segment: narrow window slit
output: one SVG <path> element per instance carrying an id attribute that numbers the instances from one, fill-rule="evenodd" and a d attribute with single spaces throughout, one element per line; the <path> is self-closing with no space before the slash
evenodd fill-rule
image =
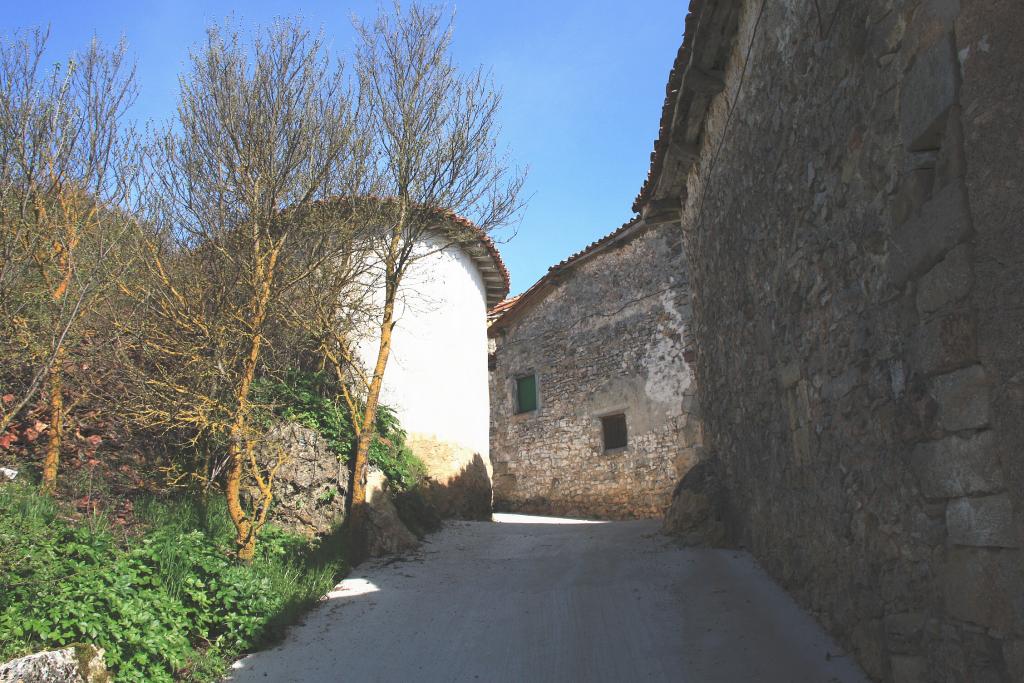
<path id="1" fill-rule="evenodd" d="M 627 447 L 628 442 L 626 416 L 623 414 L 616 414 L 607 416 L 601 418 L 603 436 L 604 450 L 608 451 Z"/>

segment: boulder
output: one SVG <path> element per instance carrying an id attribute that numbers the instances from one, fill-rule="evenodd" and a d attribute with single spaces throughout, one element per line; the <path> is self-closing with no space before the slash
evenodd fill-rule
<path id="1" fill-rule="evenodd" d="M 85 644 L 76 644 L 62 649 L 42 652 L 26 656 L 0 665 L 0 683 L 107 683 L 113 680 L 106 668 L 103 658 L 104 651 L 100 648 Z"/>
<path id="2" fill-rule="evenodd" d="M 724 490 L 715 472 L 708 461 L 702 461 L 693 466 L 680 481 L 675 490 L 662 527 L 663 532 L 679 537 L 686 545 L 696 545 L 714 547 L 722 547 L 728 545 L 725 518 Z"/>
<path id="3" fill-rule="evenodd" d="M 369 470 L 367 477 L 366 491 L 367 509 L 365 535 L 365 550 L 368 556 L 374 557 L 378 556 L 404 553 L 417 548 L 419 544 L 417 537 L 407 528 L 400 518 L 396 508 L 384 473 L 374 468 Z"/>
<path id="4" fill-rule="evenodd" d="M 428 533 L 436 532 L 442 527 L 443 521 L 441 513 L 428 497 L 425 487 L 421 485 L 408 490 L 395 493 L 393 500 L 399 516 L 406 527 L 422 540 Z"/>
<path id="5" fill-rule="evenodd" d="M 275 503 L 270 517 L 271 521 L 287 529 L 310 536 L 322 535 L 330 532 L 344 521 L 346 500 L 349 492 L 350 473 L 347 464 L 340 462 L 337 454 L 329 450 L 327 440 L 315 430 L 293 423 L 286 423 L 273 428 L 258 447 L 258 457 L 264 465 L 272 464 L 278 452 L 283 452 L 285 461 L 275 476 Z"/>

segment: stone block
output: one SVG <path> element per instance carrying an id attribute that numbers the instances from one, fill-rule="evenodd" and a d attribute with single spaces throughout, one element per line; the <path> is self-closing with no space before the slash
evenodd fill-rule
<path id="1" fill-rule="evenodd" d="M 926 0 L 922 4 L 918 11 L 922 11 L 927 15 L 930 20 L 940 22 L 943 28 L 948 31 L 952 29 L 955 20 L 961 11 L 960 0 Z"/>
<path id="2" fill-rule="evenodd" d="M 935 174 L 934 168 L 911 168 L 906 171 L 901 180 L 898 191 L 891 201 L 890 209 L 893 220 L 897 224 L 901 224 L 908 220 L 930 197 L 933 189 Z M 930 153 L 932 165 L 934 165 L 934 153 Z"/>
<path id="3" fill-rule="evenodd" d="M 1024 640 L 1006 640 L 1003 645 L 1003 657 L 1006 664 L 1007 671 L 1012 681 L 1024 681 Z"/>
<path id="4" fill-rule="evenodd" d="M 900 399 L 906 393 L 906 370 L 903 361 L 898 359 L 890 359 L 887 363 L 889 385 L 894 399 Z"/>
<path id="5" fill-rule="evenodd" d="M 994 438 L 992 432 L 984 431 L 964 436 L 950 436 L 941 440 L 920 444 L 915 447 L 911 455 L 912 467 L 917 475 L 921 492 L 928 499 L 948 498 L 997 492 L 1004 487 L 1003 474 L 994 449 Z"/>
<path id="6" fill-rule="evenodd" d="M 951 370 L 969 364 L 977 359 L 976 325 L 972 316 L 968 313 L 956 312 L 924 322 L 913 332 L 908 345 L 908 356 L 913 368 L 921 374 L 930 375 Z"/>
<path id="7" fill-rule="evenodd" d="M 794 361 L 786 364 L 779 367 L 778 371 L 780 383 L 783 389 L 788 389 L 792 387 L 798 382 L 801 377 L 801 369 L 799 363 Z"/>
<path id="8" fill-rule="evenodd" d="M 823 385 L 821 393 L 822 397 L 825 401 L 835 401 L 849 394 L 856 386 L 862 382 L 860 370 L 855 366 L 851 366 L 839 375 L 830 379 Z"/>
<path id="9" fill-rule="evenodd" d="M 952 106 L 956 103 L 958 62 L 951 37 L 947 35 L 916 55 L 901 85 L 900 94 L 900 128 L 903 141 L 908 150 L 915 151 L 939 148 L 941 134 L 945 126 L 945 118 Z"/>
<path id="10" fill-rule="evenodd" d="M 986 373 L 979 364 L 933 378 L 930 388 L 930 393 L 937 403 L 937 422 L 944 430 L 952 432 L 967 429 L 979 429 L 988 425 L 990 417 L 990 393 Z"/>
<path id="11" fill-rule="evenodd" d="M 899 655 L 892 655 L 890 660 L 892 679 L 893 683 L 930 683 L 927 674 L 927 661 L 924 657 Z"/>
<path id="12" fill-rule="evenodd" d="M 726 526 L 724 519 L 725 501 L 725 492 L 711 463 L 707 462 L 700 462 L 690 469 L 680 481 L 673 494 L 670 506 L 665 515 L 662 532 L 680 537 L 685 544 L 720 547 L 728 545 Z"/>
<path id="13" fill-rule="evenodd" d="M 952 31 L 955 20 L 960 11 L 960 0 L 921 0 L 914 11 L 907 28 L 906 44 L 909 54 L 917 53 L 941 40 L 946 39 Z"/>
<path id="14" fill-rule="evenodd" d="M 964 189 L 959 183 L 951 183 L 935 193 L 930 200 L 921 206 L 919 213 L 901 225 L 897 230 L 890 245 L 887 268 L 890 282 L 899 287 L 911 277 L 917 277 L 932 268 L 947 252 L 967 238 L 971 231 Z"/>
<path id="15" fill-rule="evenodd" d="M 983 497 L 954 499 L 947 504 L 946 515 L 949 542 L 954 545 L 1003 547 L 1008 548 L 1019 547 L 1019 535 L 1014 522 L 1013 506 L 1007 493 Z"/>
<path id="16" fill-rule="evenodd" d="M 918 612 L 887 615 L 884 620 L 887 647 L 890 652 L 899 653 L 911 653 L 917 650 L 917 642 L 924 626 L 926 619 L 925 614 Z"/>
<path id="17" fill-rule="evenodd" d="M 808 425 L 804 425 L 792 432 L 793 450 L 796 463 L 802 465 L 810 464 L 813 447 L 813 436 Z"/>
<path id="18" fill-rule="evenodd" d="M 319 535 L 329 533 L 344 521 L 350 474 L 347 464 L 339 464 L 337 454 L 330 449 L 327 439 L 317 431 L 295 423 L 285 423 L 271 428 L 257 446 L 257 459 L 267 468 L 273 467 L 279 457 L 284 456 L 273 483 L 278 492 L 269 519 L 288 530 L 307 535 Z"/>
<path id="19" fill-rule="evenodd" d="M 884 629 L 880 619 L 863 619 L 854 626 L 850 635 L 850 641 L 856 654 L 858 662 L 872 680 L 879 680 L 883 678 L 886 656 L 884 649 Z"/>
<path id="20" fill-rule="evenodd" d="M 964 298 L 970 291 L 972 280 L 967 245 L 960 245 L 949 252 L 946 257 L 920 279 L 917 294 L 917 307 L 923 313 L 932 313 Z"/>
<path id="21" fill-rule="evenodd" d="M 942 146 L 938 153 L 935 174 L 935 184 L 940 187 L 963 178 L 965 173 L 966 164 L 964 150 L 964 138 L 960 105 L 956 105 L 951 110 L 947 118 L 945 131 L 942 140 Z"/>
<path id="22" fill-rule="evenodd" d="M 955 547 L 949 550 L 943 574 L 943 591 L 947 611 L 951 617 L 1006 632 L 1012 632 L 1024 628 L 1024 591 L 1020 590 L 1024 582 L 1024 571 L 1019 550 Z"/>
<path id="23" fill-rule="evenodd" d="M 419 544 L 419 540 L 405 525 L 399 516 L 386 477 L 380 470 L 371 469 L 367 475 L 366 490 L 366 520 L 362 550 L 370 557 L 403 553 L 415 549 Z"/>

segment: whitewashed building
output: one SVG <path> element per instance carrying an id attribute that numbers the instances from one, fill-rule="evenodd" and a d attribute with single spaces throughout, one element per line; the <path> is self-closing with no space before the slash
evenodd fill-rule
<path id="1" fill-rule="evenodd" d="M 408 444 L 427 466 L 435 503 L 445 515 L 485 517 L 490 515 L 489 409 L 487 311 L 505 297 L 509 290 L 509 274 L 492 239 L 468 220 L 448 213 L 435 234 L 417 245 L 417 257 L 410 265 L 400 288 L 390 357 L 385 371 L 381 402 L 393 408 L 408 433 Z M 367 339 L 359 349 L 365 367 L 372 368 L 377 356 L 377 338 Z M 451 238 L 453 228 L 459 236 L 456 241 Z"/>

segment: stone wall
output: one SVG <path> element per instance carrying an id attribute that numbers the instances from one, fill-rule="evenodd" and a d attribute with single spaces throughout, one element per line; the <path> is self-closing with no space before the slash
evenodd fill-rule
<path id="1" fill-rule="evenodd" d="M 678 225 L 628 225 L 581 254 L 556 267 L 491 328 L 495 349 L 491 374 L 491 458 L 494 476 L 495 510 L 606 518 L 653 517 L 664 513 L 676 481 L 699 456 L 695 447 L 700 437 L 691 372 L 684 358 L 685 330 L 689 320 L 689 301 Z M 622 450 L 604 452 L 600 417 L 623 411 L 627 418 L 628 446 Z M 539 403 L 538 410 L 515 415 L 515 377 L 531 373 L 537 376 Z"/>
<path id="2" fill-rule="evenodd" d="M 440 440 L 432 435 L 409 433 L 406 443 L 415 455 L 423 461 L 427 472 L 427 478 L 420 486 L 421 493 L 443 518 L 452 518 L 489 520 L 491 515 L 492 496 L 490 471 L 480 453 L 459 444 Z"/>
<path id="3" fill-rule="evenodd" d="M 702 29 L 729 38 L 718 64 L 724 87 L 700 118 L 673 125 L 673 143 L 696 131 L 694 165 L 677 190 L 693 289 L 697 371 L 708 452 L 725 488 L 733 532 L 855 655 L 873 679 L 903 682 L 1024 680 L 1024 565 L 1021 558 L 1024 473 L 1024 252 L 1021 227 L 1024 199 L 1024 5 L 1017 0 L 711 1 L 693 3 L 703 13 L 696 37 L 698 59 Z"/>

